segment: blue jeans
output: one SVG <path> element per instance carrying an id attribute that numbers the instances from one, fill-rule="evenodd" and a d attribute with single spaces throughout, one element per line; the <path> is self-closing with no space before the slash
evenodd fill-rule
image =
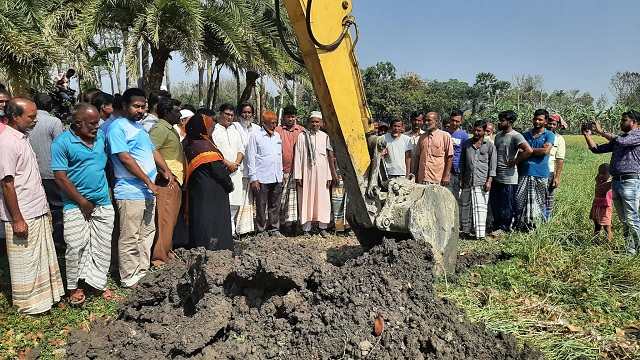
<path id="1" fill-rule="evenodd" d="M 640 200 L 640 179 L 627 179 L 625 180 L 615 180 L 612 184 L 614 206 L 623 225 L 623 232 L 625 240 L 625 245 L 627 252 L 635 255 L 640 248 L 640 218 L 639 214 Z"/>

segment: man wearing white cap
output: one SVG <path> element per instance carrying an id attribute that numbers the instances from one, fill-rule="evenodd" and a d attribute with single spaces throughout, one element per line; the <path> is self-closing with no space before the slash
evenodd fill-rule
<path id="1" fill-rule="evenodd" d="M 186 132 L 185 128 L 187 123 L 188 123 L 189 119 L 195 115 L 191 110 L 187 109 L 183 109 L 181 110 L 180 111 L 180 120 L 178 124 L 174 124 L 173 127 L 179 135 L 181 143 L 186 136 Z"/>
<path id="2" fill-rule="evenodd" d="M 328 135 L 320 129 L 322 125 L 322 114 L 318 111 L 313 111 L 308 122 L 308 128 L 298 135 L 295 150 L 293 176 L 296 181 L 300 210 L 299 218 L 305 234 L 311 233 L 313 223 L 317 223 L 320 230 L 320 234 L 324 237 L 328 236 L 326 229 L 330 220 L 331 206 L 330 189 L 332 182 L 337 179 L 333 157 L 333 152 Z"/>

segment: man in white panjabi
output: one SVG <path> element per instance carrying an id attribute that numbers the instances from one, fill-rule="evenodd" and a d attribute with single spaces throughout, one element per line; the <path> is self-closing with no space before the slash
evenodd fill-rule
<path id="1" fill-rule="evenodd" d="M 337 179 L 333 157 L 333 152 L 328 135 L 320 129 L 322 125 L 322 113 L 315 111 L 310 114 L 308 128 L 298 135 L 294 155 L 294 169 L 293 173 L 298 189 L 298 197 L 300 212 L 300 220 L 305 234 L 310 234 L 313 224 L 317 222 L 320 233 L 323 237 L 329 236 L 326 230 L 331 217 L 331 205 L 330 188 L 333 181 Z"/>
<path id="2" fill-rule="evenodd" d="M 236 216 L 237 221 L 235 224 L 237 234 L 243 234 L 253 232 L 255 228 L 254 219 L 254 201 L 253 192 L 250 188 L 250 181 L 248 167 L 244 164 L 242 173 L 243 173 L 242 183 L 243 193 L 243 201 Z M 260 131 L 261 127 L 254 122 L 254 117 L 255 113 L 253 105 L 249 103 L 243 103 L 237 107 L 240 116 L 232 124 L 238 131 L 241 134 L 245 153 L 249 142 L 249 138 L 252 133 Z"/>
<path id="3" fill-rule="evenodd" d="M 222 104 L 219 110 L 218 122 L 215 126 L 212 135 L 212 139 L 215 144 L 222 153 L 224 158 L 223 162 L 229 171 L 234 189 L 229 195 L 231 217 L 232 233 L 234 236 L 243 234 L 243 229 L 238 227 L 238 212 L 246 195 L 246 190 L 243 184 L 243 162 L 245 153 L 245 149 L 241 133 L 232 124 L 235 114 L 235 110 L 233 106 L 229 104 Z"/>

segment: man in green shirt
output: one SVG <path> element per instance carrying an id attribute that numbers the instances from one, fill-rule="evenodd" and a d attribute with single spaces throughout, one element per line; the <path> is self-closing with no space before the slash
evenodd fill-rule
<path id="1" fill-rule="evenodd" d="M 154 266 L 160 266 L 172 257 L 173 233 L 176 226 L 181 205 L 182 192 L 181 187 L 184 179 L 185 163 L 184 151 L 178 134 L 173 127 L 179 120 L 179 109 L 171 99 L 161 98 L 158 103 L 156 109 L 158 119 L 149 131 L 151 140 L 164 159 L 168 167 L 176 179 L 176 184 L 170 185 L 163 182 L 157 184 L 159 189 L 156 198 L 156 226 L 157 230 L 151 259 Z"/>

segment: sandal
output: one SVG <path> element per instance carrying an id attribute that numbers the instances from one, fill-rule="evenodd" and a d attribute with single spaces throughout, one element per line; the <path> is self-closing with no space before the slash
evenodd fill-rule
<path id="1" fill-rule="evenodd" d="M 78 306 L 82 305 L 85 301 L 86 297 L 84 293 L 81 289 L 74 289 L 69 296 L 69 301 L 70 305 L 74 306 Z"/>

